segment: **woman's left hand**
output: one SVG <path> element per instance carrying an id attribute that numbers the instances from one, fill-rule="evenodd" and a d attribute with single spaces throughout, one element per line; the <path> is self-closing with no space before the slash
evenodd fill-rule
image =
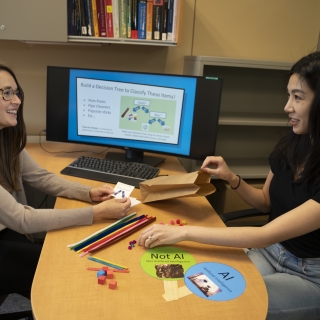
<path id="1" fill-rule="evenodd" d="M 112 194 L 114 193 L 114 189 L 109 185 L 108 184 L 104 184 L 104 185 L 97 186 L 92 188 L 90 191 L 90 196 L 92 201 L 95 202 L 99 202 L 111 199 L 112 198 L 113 198 Z"/>
<path id="2" fill-rule="evenodd" d="M 187 227 L 181 226 L 174 226 L 155 224 L 143 231 L 140 236 L 138 240 L 138 244 L 147 248 L 152 248 L 159 245 L 168 244 L 172 244 L 181 241 L 185 240 L 185 232 Z"/>

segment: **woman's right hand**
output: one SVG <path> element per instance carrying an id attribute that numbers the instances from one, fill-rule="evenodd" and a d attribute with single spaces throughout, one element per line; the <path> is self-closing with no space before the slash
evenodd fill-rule
<path id="1" fill-rule="evenodd" d="M 130 209 L 130 207 L 131 203 L 130 198 L 124 198 L 120 199 L 114 198 L 113 199 L 107 200 L 93 206 L 93 220 L 110 219 L 119 219 L 124 217 Z"/>
<path id="2" fill-rule="evenodd" d="M 236 175 L 231 171 L 223 158 L 219 156 L 208 156 L 204 161 L 201 167 L 202 170 L 207 173 L 214 175 L 223 180 L 230 182 L 235 179 L 237 180 L 238 179 Z"/>

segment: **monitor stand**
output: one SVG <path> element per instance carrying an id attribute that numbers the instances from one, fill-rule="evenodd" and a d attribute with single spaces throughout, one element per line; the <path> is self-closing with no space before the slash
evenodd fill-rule
<path id="1" fill-rule="evenodd" d="M 110 160 L 121 161 L 132 162 L 136 162 L 146 164 L 150 166 L 155 167 L 157 166 L 164 161 L 165 161 L 165 158 L 158 157 L 152 156 L 148 156 L 144 155 L 142 151 L 138 151 L 129 149 L 127 149 L 125 153 L 119 152 L 120 153 L 114 152 L 108 152 L 105 157 L 105 159 Z"/>

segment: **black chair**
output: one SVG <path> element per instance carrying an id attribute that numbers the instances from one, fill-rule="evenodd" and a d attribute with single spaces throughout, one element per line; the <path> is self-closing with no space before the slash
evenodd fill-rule
<path id="1" fill-rule="evenodd" d="M 35 208 L 54 208 L 55 200 L 56 202 L 56 197 L 49 196 L 43 193 L 42 192 L 31 187 L 24 183 L 24 187 L 26 195 L 28 205 L 29 205 Z M 25 311 L 20 311 L 9 313 L 4 314 L 0 314 L 0 320 L 13 320 L 25 318 L 29 319 L 33 319 L 32 310 L 27 310 Z M 45 232 L 41 233 L 34 234 L 34 238 L 35 242 L 43 242 L 45 236 Z M 9 295 L 0 295 L 0 306 L 2 305 L 8 296 Z"/>
<path id="2" fill-rule="evenodd" d="M 269 215 L 269 213 L 264 213 L 256 209 L 252 208 L 248 209 L 246 209 L 232 212 L 224 213 L 219 215 L 222 220 L 228 227 L 237 226 L 261 226 L 265 225 L 268 221 Z"/>
<path id="3" fill-rule="evenodd" d="M 27 318 L 31 320 L 33 319 L 32 310 L 26 310 L 24 311 L 13 312 L 11 313 L 0 314 L 0 320 L 16 320 L 24 318 Z M 9 295 L 0 295 L 0 306 L 3 304 L 8 296 Z"/>

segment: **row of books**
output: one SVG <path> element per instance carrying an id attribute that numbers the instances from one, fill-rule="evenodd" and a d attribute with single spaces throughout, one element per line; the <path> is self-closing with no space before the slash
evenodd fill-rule
<path id="1" fill-rule="evenodd" d="M 135 39 L 156 40 L 177 42 L 179 11 L 179 0 L 68 0 L 68 36 L 82 36 L 130 39 Z"/>

